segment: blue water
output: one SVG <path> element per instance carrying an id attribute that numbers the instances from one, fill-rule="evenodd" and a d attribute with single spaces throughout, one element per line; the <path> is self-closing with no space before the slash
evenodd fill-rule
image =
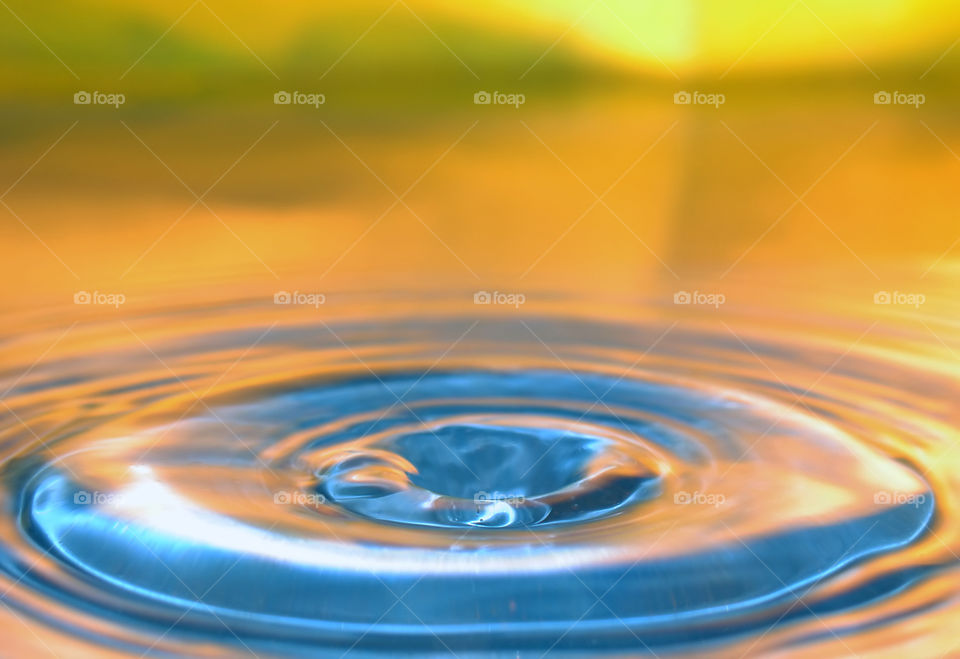
<path id="1" fill-rule="evenodd" d="M 188 655 L 213 646 L 231 654 L 310 656 L 379 653 L 483 655 L 703 651 L 763 635 L 770 629 L 868 607 L 901 594 L 934 566 L 905 563 L 899 572 L 870 571 L 870 562 L 908 550 L 927 535 L 937 509 L 937 493 L 917 468 L 866 440 L 851 422 L 861 399 L 825 393 L 809 407 L 790 405 L 792 392 L 759 370 L 747 371 L 742 347 L 714 336 L 682 331 L 650 350 L 654 328 L 528 319 L 563 355 L 539 355 L 531 338 L 512 323 L 491 321 L 440 364 L 436 358 L 464 329 L 457 318 L 380 325 L 278 327 L 230 377 L 218 377 L 236 357 L 211 353 L 211 346 L 248 345 L 249 334 L 231 332 L 160 342 L 159 355 L 191 376 L 175 382 L 157 377 L 156 365 L 123 352 L 61 366 L 85 375 L 49 383 L 50 389 L 74 391 L 72 420 L 49 433 L 45 445 L 21 453 L 4 465 L 8 523 L 0 567 L 17 585 L 8 601 L 18 610 L 93 643 L 148 655 Z M 135 381 L 120 385 L 107 374 L 119 358 Z M 860 583 L 818 591 L 856 569 L 864 573 Z M 842 377 L 877 366 L 851 358 Z M 775 357 L 781 348 L 770 342 L 756 351 Z"/>

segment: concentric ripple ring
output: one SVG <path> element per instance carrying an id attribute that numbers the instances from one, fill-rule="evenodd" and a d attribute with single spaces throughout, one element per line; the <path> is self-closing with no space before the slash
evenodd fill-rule
<path id="1" fill-rule="evenodd" d="M 14 605 L 29 616 L 51 607 L 74 630 L 109 630 L 116 647 L 148 649 L 161 633 L 163 650 L 179 654 L 198 644 L 309 656 L 400 647 L 411 652 L 503 653 L 551 647 L 574 652 L 623 651 L 642 643 L 659 651 L 762 634 L 781 619 L 798 621 L 852 612 L 869 618 L 871 608 L 897 599 L 925 568 L 904 562 L 926 539 L 939 514 L 936 480 L 891 449 L 890 438 L 918 432 L 923 417 L 897 415 L 894 402 L 865 421 L 855 384 L 878 366 L 871 355 L 851 355 L 842 373 L 847 388 L 824 386 L 806 403 L 762 371 L 735 341 L 696 329 L 680 329 L 652 346 L 664 327 L 567 318 L 484 319 L 439 316 L 368 324 L 294 322 L 273 328 L 240 363 L 235 357 L 264 332 L 261 326 L 243 332 L 207 328 L 193 336 L 150 336 L 156 355 L 139 355 L 132 344 L 62 360 L 57 382 L 43 369 L 13 392 L 10 406 L 43 427 L 42 444 L 7 434 L 2 482 L 5 507 L 0 563 Z M 830 359 L 831 347 L 809 345 L 811 362 Z M 755 343 L 760 354 L 776 355 L 780 345 Z M 900 568 L 881 567 L 898 556 Z"/>

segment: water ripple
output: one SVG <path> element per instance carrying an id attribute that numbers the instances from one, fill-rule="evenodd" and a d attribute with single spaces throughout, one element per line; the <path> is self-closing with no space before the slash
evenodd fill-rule
<path id="1" fill-rule="evenodd" d="M 457 314 L 316 322 L 304 312 L 278 325 L 210 321 L 183 332 L 150 318 L 132 319 L 127 334 L 108 327 L 9 384 L 0 437 L 4 514 L 0 544 L 0 582 L 10 609 L 97 646 L 138 654 L 216 656 L 240 652 L 311 656 L 384 651 L 476 655 L 509 653 L 731 650 L 857 644 L 860 630 L 943 602 L 954 567 L 950 478 L 930 458 L 950 448 L 949 398 L 958 392 L 949 377 L 894 354 L 811 340 L 802 342 L 666 322 L 489 316 L 481 322 Z"/>

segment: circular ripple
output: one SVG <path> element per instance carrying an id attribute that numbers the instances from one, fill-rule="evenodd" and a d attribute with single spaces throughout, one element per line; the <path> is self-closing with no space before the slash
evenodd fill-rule
<path id="1" fill-rule="evenodd" d="M 866 561 L 905 548 L 923 533 L 936 507 L 932 490 L 914 470 L 849 432 L 842 419 L 786 403 L 779 392 L 688 377 L 674 357 L 638 368 L 634 352 L 591 363 L 532 359 L 516 366 L 518 344 L 503 339 L 448 365 L 420 358 L 425 335 L 450 327 L 420 323 L 409 344 L 400 325 L 389 343 L 395 360 L 367 355 L 361 367 L 336 363 L 345 355 L 319 351 L 315 359 L 286 360 L 308 330 L 299 327 L 275 338 L 255 368 L 271 367 L 270 378 L 242 376 L 221 384 L 200 405 L 174 388 L 118 414 L 102 414 L 58 438 L 51 453 L 26 454 L 8 464 L 5 481 L 17 499 L 19 534 L 57 559 L 18 577 L 40 593 L 52 582 L 60 604 L 140 630 L 170 629 L 174 638 L 205 638 L 226 626 L 241 642 L 297 653 L 311 648 L 392 647 L 421 652 L 445 647 L 494 652 L 514 648 L 618 649 L 635 644 L 666 645 L 737 634 L 772 624 L 799 593 Z M 880 596 L 876 591 L 843 594 L 846 609 Z M 336 328 L 354 345 L 363 343 L 365 328 Z M 572 324 L 569 335 L 595 347 L 597 337 Z M 663 343 L 664 356 L 680 344 Z"/>

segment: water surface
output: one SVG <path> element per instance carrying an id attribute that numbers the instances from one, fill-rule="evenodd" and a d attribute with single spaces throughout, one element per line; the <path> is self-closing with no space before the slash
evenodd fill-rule
<path id="1" fill-rule="evenodd" d="M 670 298 L 619 305 L 617 313 L 563 301 L 520 308 L 476 307 L 464 296 L 380 305 L 372 315 L 369 297 L 330 296 L 325 306 L 279 306 L 260 298 L 89 316 L 67 333 L 46 315 L 21 318 L 34 331 L 5 338 L 0 571 L 10 624 L 26 619 L 57 650 L 155 656 L 327 656 L 388 654 L 482 656 L 801 653 L 832 656 L 876 650 L 888 633 L 941 620 L 956 610 L 955 470 L 956 367 L 936 357 L 942 347 L 901 309 L 816 317 L 788 332 L 750 308 L 699 309 L 676 307 Z M 952 341 L 955 329 L 927 318 L 930 329 Z M 60 346 L 31 367 L 36 346 Z"/>

